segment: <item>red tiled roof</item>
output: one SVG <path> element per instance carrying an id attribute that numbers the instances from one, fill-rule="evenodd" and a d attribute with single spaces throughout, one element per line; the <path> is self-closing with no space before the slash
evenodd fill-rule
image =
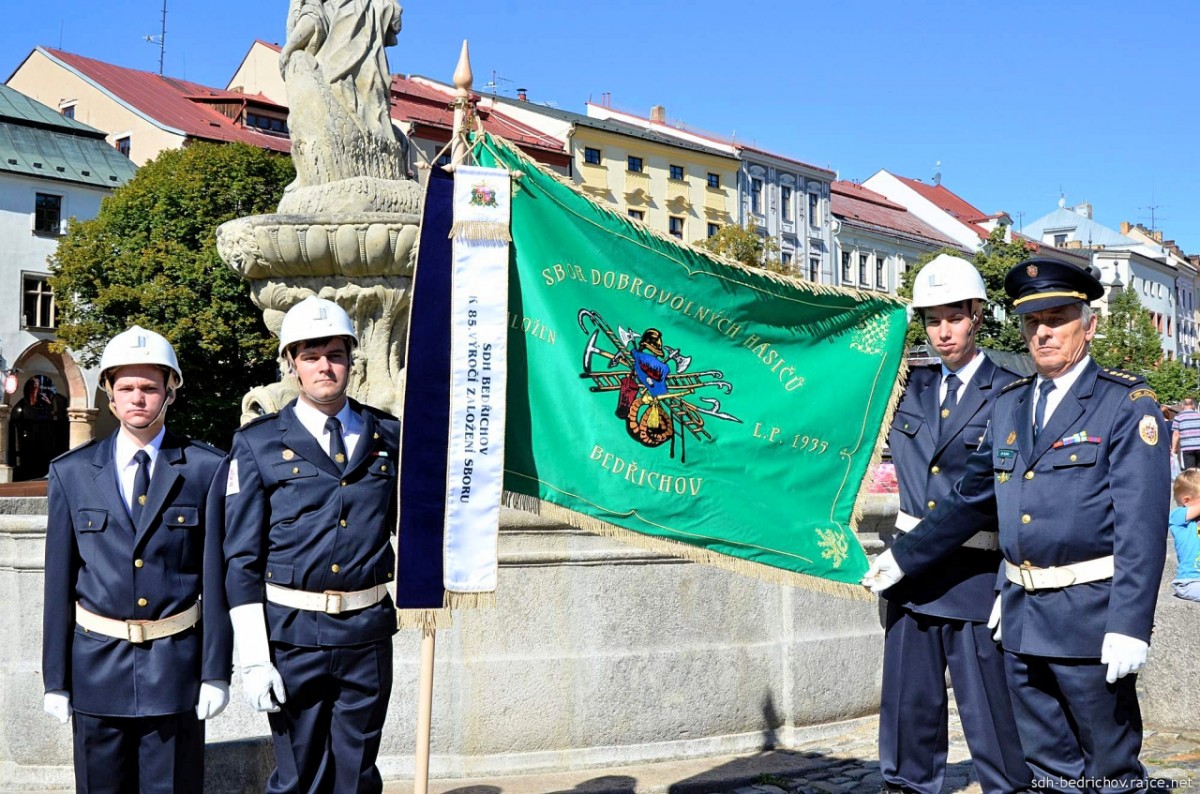
<path id="1" fill-rule="evenodd" d="M 860 185 L 842 180 L 831 183 L 831 204 L 833 214 L 841 219 L 878 228 L 910 237 L 915 237 L 940 246 L 960 248 L 958 244 L 921 220 L 900 205 L 890 201 L 883 196 Z"/>
<path id="2" fill-rule="evenodd" d="M 983 221 L 997 217 L 1001 214 L 987 215 L 942 185 L 930 185 L 917 180 L 895 175 L 897 179 L 950 215 L 971 228 L 982 239 L 988 239 L 989 231 L 978 224 Z"/>
<path id="3" fill-rule="evenodd" d="M 422 124 L 445 131 L 448 137 L 453 128 L 453 111 L 450 106 L 451 98 L 447 93 L 402 76 L 395 75 L 392 82 L 391 114 L 394 119 Z M 565 164 L 566 155 L 564 143 L 558 139 L 547 135 L 499 111 L 477 106 L 476 110 L 485 131 L 505 138 L 532 154 L 552 155 L 559 155 Z"/>
<path id="4" fill-rule="evenodd" d="M 268 105 L 281 111 L 286 111 L 260 94 L 248 95 L 106 63 L 52 48 L 40 47 L 41 51 L 99 86 L 125 104 L 160 124 L 182 132 L 190 138 L 220 142 L 241 142 L 265 149 L 282 152 L 290 152 L 290 141 L 287 137 L 268 134 L 241 126 L 209 105 L 215 103 L 241 103 L 249 101 L 257 105 Z"/>

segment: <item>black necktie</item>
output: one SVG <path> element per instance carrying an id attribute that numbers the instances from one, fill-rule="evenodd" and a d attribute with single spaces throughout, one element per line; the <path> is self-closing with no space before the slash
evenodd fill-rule
<path id="1" fill-rule="evenodd" d="M 342 432 L 341 422 L 335 417 L 329 417 L 325 423 L 325 429 L 330 434 L 329 447 L 329 453 L 336 465 L 339 471 L 344 470 L 347 459 L 347 454 Z"/>
<path id="2" fill-rule="evenodd" d="M 134 477 L 133 492 L 131 502 L 131 517 L 135 528 L 139 525 L 142 512 L 146 503 L 150 482 L 150 458 L 147 452 L 140 449 L 133 458 L 139 464 Z"/>
<path id="3" fill-rule="evenodd" d="M 1038 393 L 1034 411 L 1034 422 L 1033 433 L 1035 442 L 1045 423 L 1046 405 L 1050 393 L 1055 389 L 1055 385 L 1053 381 L 1048 379 L 1042 381 L 1038 388 Z"/>
<path id="4" fill-rule="evenodd" d="M 957 392 L 961 385 L 961 380 L 954 374 L 952 373 L 946 376 L 944 383 L 946 388 L 945 395 L 941 403 L 940 418 L 945 421 L 949 416 L 952 410 L 957 404 Z"/>

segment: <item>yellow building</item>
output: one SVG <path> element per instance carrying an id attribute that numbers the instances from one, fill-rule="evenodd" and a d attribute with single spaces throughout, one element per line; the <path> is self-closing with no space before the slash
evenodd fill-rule
<path id="1" fill-rule="evenodd" d="M 690 244 L 704 240 L 721 226 L 735 222 L 739 161 L 733 154 L 615 120 L 603 120 L 526 101 L 485 95 L 478 98 L 479 107 L 493 108 L 555 139 L 566 141 L 566 150 L 571 159 L 569 176 L 577 186 L 598 201 Z M 416 81 L 451 94 L 454 89 L 441 82 L 414 76 Z"/>

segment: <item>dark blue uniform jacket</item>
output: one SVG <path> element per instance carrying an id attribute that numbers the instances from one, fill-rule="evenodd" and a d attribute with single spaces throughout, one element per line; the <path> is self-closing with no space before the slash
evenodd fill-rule
<path id="1" fill-rule="evenodd" d="M 229 482 L 226 489 L 226 590 L 231 607 L 265 601 L 265 583 L 310 592 L 361 590 L 393 581 L 395 561 L 390 539 L 396 529 L 399 420 L 389 414 L 351 400 L 351 408 L 363 419 L 363 432 L 342 474 L 320 443 L 296 418 L 294 404 L 242 426 L 235 434 L 232 446 Z M 368 608 L 334 615 L 266 603 L 269 640 L 304 647 L 346 646 L 378 641 L 395 634 L 397 622 L 391 596 Z"/>
<path id="2" fill-rule="evenodd" d="M 917 575 L 934 565 L 981 525 L 998 519 L 1001 550 L 1007 561 L 1044 568 L 1115 556 L 1115 576 L 1111 579 L 1031 592 L 1007 581 L 1001 569 L 997 580 L 1002 590 L 1002 643 L 1008 652 L 1063 658 L 1098 659 L 1105 633 L 1119 633 L 1149 642 L 1166 547 L 1164 532 L 1170 502 L 1170 470 L 1166 427 L 1153 393 L 1135 375 L 1102 369 L 1090 360 L 1035 442 L 1032 431 L 1033 378 L 1018 380 L 997 398 L 983 446 L 968 460 L 966 473 L 951 496 L 943 500 L 916 529 L 897 540 L 892 553 L 903 571 Z"/>
<path id="3" fill-rule="evenodd" d="M 121 495 L 114 457 L 115 434 L 69 451 L 54 461 L 49 471 L 43 650 L 43 677 L 46 690 L 68 690 L 75 710 L 101 716 L 141 717 L 179 713 L 195 707 L 201 680 L 231 680 L 232 635 L 222 585 L 221 533 L 218 522 L 210 521 L 207 500 L 213 480 L 223 475 L 223 453 L 207 445 L 166 432 L 159 450 L 139 527 L 134 527 Z M 192 606 L 203 595 L 201 624 L 173 636 L 138 644 L 86 631 L 75 624 L 75 602 L 97 615 L 120 620 L 156 620 L 182 612 Z"/>
<path id="4" fill-rule="evenodd" d="M 960 390 L 958 403 L 942 427 L 940 412 L 941 366 L 913 368 L 889 434 L 889 443 L 900 489 L 900 510 L 921 519 L 952 492 L 955 484 L 965 471 L 967 458 L 977 449 L 984 436 L 996 396 L 1019 376 L 995 365 L 986 355 L 968 384 Z M 1000 552 L 977 549 L 957 549 L 933 570 L 903 580 L 884 595 L 889 599 L 919 614 L 984 623 L 988 619 L 995 597 L 995 574 L 1001 559 Z M 996 530 L 994 519 L 980 523 L 975 530 Z"/>

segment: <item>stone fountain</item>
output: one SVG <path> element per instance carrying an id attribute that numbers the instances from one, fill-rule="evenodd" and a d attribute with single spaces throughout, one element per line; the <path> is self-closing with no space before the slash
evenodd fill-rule
<path id="1" fill-rule="evenodd" d="M 287 23 L 287 40 L 279 58 L 290 102 L 289 126 L 297 178 L 285 191 L 276 214 L 237 218 L 218 227 L 217 244 L 222 260 L 250 282 L 252 299 L 262 311 L 267 327 L 277 334 L 285 311 L 311 293 L 336 302 L 351 316 L 360 339 L 350 378 L 349 393 L 358 400 L 398 414 L 409 301 L 421 207 L 421 190 L 409 171 L 408 141 L 394 129 L 390 117 L 390 78 L 384 48 L 395 43 L 400 28 L 401 8 L 392 0 L 371 0 L 350 4 L 327 3 L 320 0 L 291 0 Z M 243 400 L 243 420 L 281 408 L 298 393 L 294 379 L 286 375 L 281 382 L 253 389 Z"/>

